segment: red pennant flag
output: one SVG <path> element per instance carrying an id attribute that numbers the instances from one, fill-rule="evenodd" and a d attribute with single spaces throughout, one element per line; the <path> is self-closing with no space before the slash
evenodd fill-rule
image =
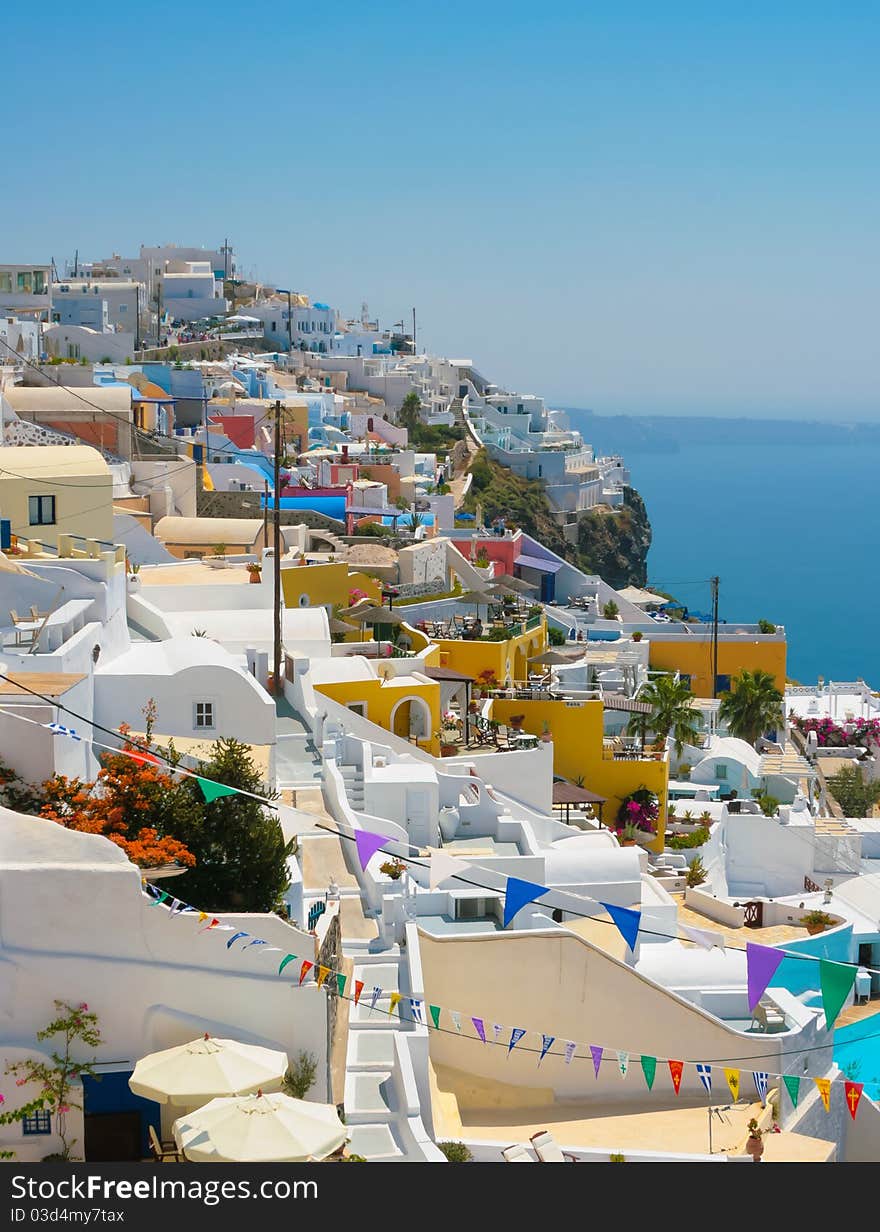
<path id="1" fill-rule="evenodd" d="M 678 1095 L 681 1083 L 683 1070 L 683 1062 L 679 1060 L 668 1060 L 668 1065 L 672 1081 L 676 1095 Z"/>
<path id="2" fill-rule="evenodd" d="M 858 1105 L 862 1094 L 863 1084 L 856 1082 L 847 1080 L 844 1084 L 846 1102 L 852 1119 L 856 1119 Z"/>
<path id="3" fill-rule="evenodd" d="M 364 982 L 360 980 L 355 980 L 355 987 L 354 1004 L 357 1005 L 364 987 Z"/>
<path id="4" fill-rule="evenodd" d="M 133 751 L 123 750 L 132 760 L 144 763 L 148 762 L 157 765 L 161 765 L 160 759 L 155 755 L 148 753 L 137 753 Z"/>
<path id="5" fill-rule="evenodd" d="M 218 918 L 214 916 L 210 922 L 198 931 L 205 931 L 212 928 L 216 927 L 220 922 Z"/>
<path id="6" fill-rule="evenodd" d="M 301 985 L 309 971 L 315 964 L 307 960 L 302 963 L 299 984 Z"/>

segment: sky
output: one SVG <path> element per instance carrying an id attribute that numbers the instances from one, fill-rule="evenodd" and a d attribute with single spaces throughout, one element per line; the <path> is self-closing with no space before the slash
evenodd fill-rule
<path id="1" fill-rule="evenodd" d="M 0 216 L 4 262 L 136 254 L 141 243 L 218 246 L 228 236 L 242 270 L 358 315 L 363 300 L 384 327 L 416 312 L 419 341 L 436 353 L 471 358 L 491 381 L 601 413 L 738 415 L 880 419 L 877 358 L 880 5 L 869 3 L 700 2 L 534 3 L 453 0 L 252 7 L 228 0 L 137 6 L 93 0 L 83 7 L 48 0 L 4 11 L 4 124 Z"/>

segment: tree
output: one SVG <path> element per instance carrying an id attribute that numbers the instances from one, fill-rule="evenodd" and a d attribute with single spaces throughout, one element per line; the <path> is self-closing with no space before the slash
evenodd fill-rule
<path id="1" fill-rule="evenodd" d="M 619 613 L 619 606 L 612 600 L 604 604 L 603 611 L 603 617 L 608 620 L 615 619 Z"/>
<path id="2" fill-rule="evenodd" d="M 284 1076 L 282 1087 L 284 1093 L 296 1099 L 304 1099 L 314 1083 L 317 1071 L 317 1061 L 313 1054 L 301 1050 L 295 1061 L 291 1062 Z"/>
<path id="3" fill-rule="evenodd" d="M 196 866 L 177 881 L 175 888 L 181 898 L 206 911 L 276 912 L 290 881 L 286 860 L 293 854 L 293 842 L 285 842 L 277 817 L 252 796 L 237 794 L 203 805 L 202 811 L 182 820 L 174 834 L 195 854 Z M 198 767 L 199 776 L 266 798 L 268 791 L 246 745 L 233 739 L 220 739 L 212 747 L 212 757 Z M 201 792 L 196 780 L 188 777 L 180 787 L 200 803 Z"/>
<path id="4" fill-rule="evenodd" d="M 411 390 L 404 399 L 397 416 L 399 424 L 404 427 L 411 433 L 415 431 L 421 422 L 421 399 L 416 391 Z"/>
<path id="5" fill-rule="evenodd" d="M 640 735 L 644 739 L 648 729 L 654 733 L 658 743 L 665 743 L 670 734 L 673 738 L 676 755 L 680 757 L 684 744 L 695 744 L 699 736 L 699 722 L 692 706 L 693 696 L 689 687 L 681 680 L 670 674 L 663 674 L 651 680 L 639 694 L 638 700 L 651 706 L 651 714 L 634 714 L 628 725 L 628 733 Z"/>
<path id="6" fill-rule="evenodd" d="M 865 783 L 859 768 L 854 765 L 847 765 L 828 779 L 828 784 L 845 817 L 864 818 L 871 816 L 874 804 L 880 803 L 880 782 Z"/>
<path id="7" fill-rule="evenodd" d="M 743 739 L 753 745 L 764 732 L 783 725 L 783 696 L 777 688 L 772 674 L 759 669 L 754 671 L 743 670 L 732 680 L 733 690 L 721 694 L 719 718 L 726 723 L 732 735 Z"/>
<path id="8" fill-rule="evenodd" d="M 98 1026 L 98 1016 L 84 1002 L 75 1007 L 57 998 L 54 1003 L 57 1017 L 35 1034 L 39 1043 L 55 1036 L 62 1036 L 61 1050 L 49 1053 L 51 1064 L 38 1058 L 27 1058 L 7 1065 L 5 1073 L 15 1076 L 17 1087 L 37 1082 L 40 1088 L 38 1095 L 26 1105 L 0 1115 L 0 1124 L 10 1124 L 45 1108 L 57 1118 L 58 1132 L 62 1142 L 62 1157 L 69 1160 L 76 1140 L 69 1141 L 66 1136 L 66 1114 L 72 1108 L 81 1108 L 72 1095 L 78 1088 L 83 1076 L 95 1074 L 95 1061 L 74 1060 L 71 1054 L 80 1042 L 90 1049 L 97 1048 L 103 1043 Z"/>

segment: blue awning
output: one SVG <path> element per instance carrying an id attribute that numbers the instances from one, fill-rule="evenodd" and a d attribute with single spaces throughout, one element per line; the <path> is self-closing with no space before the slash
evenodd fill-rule
<path id="1" fill-rule="evenodd" d="M 562 568 L 563 562 L 553 561 L 525 554 L 522 554 L 514 560 L 514 564 L 521 567 L 533 569 L 544 573 L 555 574 Z"/>

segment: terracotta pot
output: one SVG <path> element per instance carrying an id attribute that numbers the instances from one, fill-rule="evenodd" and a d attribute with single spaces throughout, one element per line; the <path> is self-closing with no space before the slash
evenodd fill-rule
<path id="1" fill-rule="evenodd" d="M 809 925 L 809 923 L 806 927 L 809 935 L 816 935 L 825 931 L 827 926 L 820 924 L 815 924 Z"/>
<path id="2" fill-rule="evenodd" d="M 747 1141 L 745 1151 L 752 1156 L 753 1162 L 760 1162 L 760 1159 L 764 1152 L 765 1148 L 762 1137 L 756 1137 L 750 1136 Z"/>
<path id="3" fill-rule="evenodd" d="M 250 571 L 249 576 L 249 581 L 251 584 L 255 584 L 261 583 L 261 573 L 253 571 Z"/>

